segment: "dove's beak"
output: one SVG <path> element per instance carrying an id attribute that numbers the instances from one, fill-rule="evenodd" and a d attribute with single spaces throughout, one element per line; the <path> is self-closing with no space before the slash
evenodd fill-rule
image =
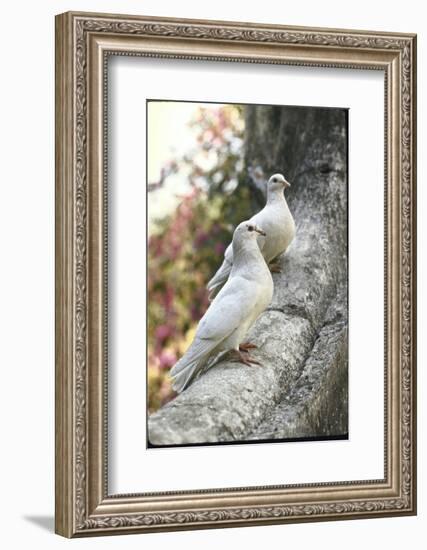
<path id="1" fill-rule="evenodd" d="M 263 236 L 266 236 L 266 234 L 263 230 L 259 228 L 255 228 L 254 230 L 258 233 Z"/>
<path id="2" fill-rule="evenodd" d="M 286 179 L 284 182 L 284 187 L 287 188 L 291 186 L 291 185 Z"/>

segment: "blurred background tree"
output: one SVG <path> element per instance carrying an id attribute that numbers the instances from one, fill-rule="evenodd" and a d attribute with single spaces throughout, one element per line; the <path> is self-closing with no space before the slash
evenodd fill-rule
<path id="1" fill-rule="evenodd" d="M 242 220 L 251 216 L 256 207 L 243 173 L 244 107 L 237 105 L 205 105 L 198 107 L 195 103 L 194 114 L 188 122 L 186 131 L 194 131 L 195 143 L 185 154 L 170 159 L 162 166 L 158 180 L 148 184 L 148 212 L 160 198 L 156 198 L 169 180 L 178 175 L 186 179 L 185 191 L 177 195 L 177 203 L 150 222 L 150 234 L 148 240 L 148 401 L 149 413 L 154 412 L 174 396 L 168 374 L 170 369 L 183 354 L 192 340 L 197 324 L 209 305 L 206 284 L 222 261 L 224 250 L 231 240 L 235 225 Z M 155 212 L 160 212 L 158 203 Z M 150 142 L 147 150 L 150 156 Z"/>

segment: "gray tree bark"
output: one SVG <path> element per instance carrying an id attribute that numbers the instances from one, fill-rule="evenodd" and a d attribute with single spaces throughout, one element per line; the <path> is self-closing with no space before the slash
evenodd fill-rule
<path id="1" fill-rule="evenodd" d="M 250 367 L 224 359 L 213 366 L 188 389 L 148 419 L 149 443 L 154 445 L 191 444 L 195 443 L 344 436 L 348 433 L 347 322 L 347 112 L 340 109 L 260 106 L 246 108 L 246 131 L 245 154 L 247 167 L 262 167 L 266 175 L 281 171 L 292 185 L 285 193 L 296 223 L 296 236 L 287 253 L 280 258 L 281 272 L 273 275 L 275 289 L 272 304 L 254 325 L 248 339 L 259 347 L 253 355 L 262 365 Z M 262 200 L 258 191 L 253 194 L 258 203 Z"/>

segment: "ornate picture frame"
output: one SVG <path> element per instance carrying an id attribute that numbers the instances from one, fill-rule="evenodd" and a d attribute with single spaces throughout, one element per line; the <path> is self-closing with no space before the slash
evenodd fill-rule
<path id="1" fill-rule="evenodd" d="M 408 515 L 416 514 L 416 103 L 416 36 L 411 34 L 323 29 L 229 22 L 187 20 L 69 12 L 56 17 L 56 499 L 56 533 L 68 537 L 256 525 L 295 522 Z M 105 271 L 107 262 L 105 196 L 107 136 L 106 130 L 107 58 L 112 55 L 236 62 L 257 63 L 381 70 L 385 76 L 385 259 L 386 301 L 385 320 L 385 420 L 384 479 L 224 489 L 118 495 L 108 493 L 106 331 L 106 296 Z"/>

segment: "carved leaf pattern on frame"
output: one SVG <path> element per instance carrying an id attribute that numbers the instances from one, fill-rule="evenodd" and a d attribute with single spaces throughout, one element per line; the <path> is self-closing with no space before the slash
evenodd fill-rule
<path id="1" fill-rule="evenodd" d="M 75 24 L 75 68 L 76 72 L 75 95 L 75 222 L 76 226 L 75 243 L 75 409 L 75 520 L 78 530 L 92 530 L 115 527 L 192 524 L 225 521 L 235 522 L 250 519 L 270 519 L 288 517 L 326 516 L 331 514 L 344 516 L 350 513 L 373 513 L 385 510 L 400 510 L 410 507 L 413 481 L 412 466 L 413 445 L 411 437 L 412 429 L 412 388 L 411 355 L 413 273 L 411 269 L 412 261 L 412 248 L 413 198 L 411 194 L 412 125 L 411 82 L 413 54 L 410 41 L 400 38 L 358 34 L 253 29 L 228 26 L 222 27 L 211 24 L 158 23 L 139 21 L 112 21 L 100 18 L 92 19 L 77 18 Z M 327 503 L 266 507 L 253 507 L 187 512 L 133 514 L 108 517 L 87 517 L 86 502 L 86 394 L 87 390 L 86 365 L 86 342 L 87 284 L 86 280 L 87 194 L 87 137 L 86 133 L 87 115 L 86 85 L 87 81 L 87 35 L 94 32 L 235 41 L 396 50 L 401 53 L 401 280 L 401 377 L 402 381 L 401 396 L 402 419 L 401 424 L 401 486 L 402 497 L 341 503 Z"/>

